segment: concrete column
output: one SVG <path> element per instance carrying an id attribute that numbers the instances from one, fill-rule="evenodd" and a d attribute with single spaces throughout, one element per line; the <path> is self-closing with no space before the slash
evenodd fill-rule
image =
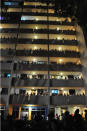
<path id="1" fill-rule="evenodd" d="M 30 106 L 29 109 L 28 116 L 29 114 L 28 119 L 29 120 L 31 120 L 31 114 L 32 108 Z"/>
<path id="2" fill-rule="evenodd" d="M 12 117 L 13 107 L 11 106 L 9 106 L 9 115 L 11 115 Z"/>
<path id="3" fill-rule="evenodd" d="M 20 121 L 21 113 L 21 107 L 19 107 L 19 117 L 18 117 Z"/>

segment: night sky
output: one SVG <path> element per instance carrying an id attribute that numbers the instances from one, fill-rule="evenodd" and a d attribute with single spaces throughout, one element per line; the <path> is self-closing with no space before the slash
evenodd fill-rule
<path id="1" fill-rule="evenodd" d="M 86 46 L 87 44 L 87 0 L 55 0 L 55 9 L 58 10 L 60 8 L 62 8 L 62 10 L 66 11 L 67 14 L 72 17 L 75 16 L 76 16 L 77 20 L 78 20 L 78 24 L 81 25 L 82 29 L 83 27 L 83 30 L 86 42 Z"/>

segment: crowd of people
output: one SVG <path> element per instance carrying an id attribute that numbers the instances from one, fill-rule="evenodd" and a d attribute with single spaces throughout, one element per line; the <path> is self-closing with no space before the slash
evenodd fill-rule
<path id="1" fill-rule="evenodd" d="M 63 51 L 59 51 L 55 49 L 56 50 L 50 50 L 48 53 L 48 50 L 42 49 L 37 49 L 33 50 L 31 49 L 27 50 L 27 49 L 20 50 L 16 50 L 16 53 L 14 49 L 8 48 L 6 49 L 1 49 L 1 53 L 2 57 L 4 55 L 14 55 L 15 52 L 16 54 L 16 56 L 44 56 L 49 57 L 47 56 L 56 57 L 64 57 L 62 56 L 67 57 L 80 57 L 80 53 L 75 51 L 71 51 L 67 50 Z"/>
<path id="2" fill-rule="evenodd" d="M 17 41 L 20 45 L 20 43 L 27 44 L 27 43 L 30 44 L 28 43 L 32 44 L 36 44 L 34 43 L 39 44 L 48 44 L 48 39 L 29 39 L 23 38 L 25 39 L 21 38 L 23 39 L 17 39 L 17 37 L 9 37 L 11 36 L 7 37 L 9 38 L 1 37 L 1 42 L 4 43 L 4 42 L 7 43 L 12 43 L 10 44 L 15 43 L 17 43 Z M 59 44 L 64 45 L 78 45 L 78 41 L 76 40 L 69 40 L 61 39 L 63 40 L 54 39 L 50 39 L 49 42 L 50 44 L 54 44 L 61 45 Z"/>
<path id="3" fill-rule="evenodd" d="M 45 28 L 46 29 L 19 29 L 20 33 L 24 33 L 22 32 L 29 33 L 43 33 L 41 32 L 46 33 L 49 31 L 51 32 L 49 33 L 56 33 L 54 34 L 58 33 L 56 34 L 60 33 L 59 34 L 71 35 L 75 35 L 77 33 L 75 31 L 71 30 L 63 30 L 53 29 L 49 29 L 49 30 Z M 15 33 L 19 30 L 17 29 L 12 29 L 12 31 L 9 27 L 9 29 L 3 29 L 2 28 L 1 33 Z"/>
<path id="4" fill-rule="evenodd" d="M 48 76 L 43 74 L 38 74 L 34 75 L 28 74 L 16 74 L 14 78 L 13 76 L 13 81 L 16 80 L 35 80 L 33 79 L 40 80 L 48 80 Z M 50 79 L 53 83 L 53 80 L 83 80 L 83 78 L 79 76 L 73 75 L 68 75 L 64 76 L 60 75 L 54 75 L 52 76 L 51 74 Z M 5 77 L 6 77 L 6 75 L 2 76 Z"/>
<path id="5" fill-rule="evenodd" d="M 20 120 L 13 120 L 12 116 L 8 116 L 7 119 L 3 119 L 3 117 L 1 117 L 2 122 L 1 123 L 1 130 L 4 131 L 20 131 L 18 130 L 25 131 L 87 131 L 87 110 L 85 110 L 85 117 L 83 118 L 81 114 L 80 116 L 79 109 L 76 109 L 75 113 L 72 116 L 67 110 L 63 115 L 62 113 L 62 118 L 60 121 L 58 114 L 56 114 L 56 117 L 53 112 L 49 113 L 48 118 L 48 120 L 42 119 L 44 118 L 40 115 L 36 115 L 34 119 L 30 121 L 26 120 L 28 119 Z"/>

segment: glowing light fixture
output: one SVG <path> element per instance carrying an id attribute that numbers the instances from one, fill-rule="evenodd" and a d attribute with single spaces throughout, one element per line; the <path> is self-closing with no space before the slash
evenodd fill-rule
<path id="1" fill-rule="evenodd" d="M 33 76 L 34 75 L 37 73 L 33 72 Z"/>
<path id="2" fill-rule="evenodd" d="M 34 59 L 32 60 L 35 62 L 38 60 Z"/>
<path id="3" fill-rule="evenodd" d="M 62 62 L 62 59 L 59 59 L 59 62 Z"/>
<path id="4" fill-rule="evenodd" d="M 37 36 L 35 36 L 35 39 L 37 39 Z"/>
<path id="5" fill-rule="evenodd" d="M 60 37 L 57 37 L 58 40 L 60 40 Z"/>
<path id="6" fill-rule="evenodd" d="M 59 27 L 57 27 L 57 30 L 59 30 Z"/>
<path id="7" fill-rule="evenodd" d="M 36 29 L 38 29 L 37 25 L 35 28 Z"/>
<path id="8" fill-rule="evenodd" d="M 62 71 L 60 74 L 61 75 L 63 75 Z"/>
<path id="9" fill-rule="evenodd" d="M 2 26 L 0 24 L 0 29 L 2 29 Z"/>
<path id="10" fill-rule="evenodd" d="M 35 49 L 37 49 L 36 45 L 34 48 Z"/>
<path id="11" fill-rule="evenodd" d="M 56 21 L 59 21 L 59 19 L 56 19 Z"/>
<path id="12" fill-rule="evenodd" d="M 61 51 L 62 49 L 62 47 L 59 47 L 58 50 Z"/>
<path id="13" fill-rule="evenodd" d="M 37 21 L 40 19 L 36 18 L 36 22 Z"/>

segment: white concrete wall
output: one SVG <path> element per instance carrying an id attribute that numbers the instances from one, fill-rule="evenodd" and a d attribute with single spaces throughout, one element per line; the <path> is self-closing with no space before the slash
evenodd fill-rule
<path id="1" fill-rule="evenodd" d="M 79 43 L 79 48 L 81 55 L 81 60 L 83 67 L 82 71 L 83 75 L 83 78 L 85 82 L 84 86 L 85 90 L 86 97 L 87 95 L 87 50 L 84 36 L 82 29 L 79 25 L 76 26 L 77 36 L 76 34 L 77 38 L 77 39 Z"/>

